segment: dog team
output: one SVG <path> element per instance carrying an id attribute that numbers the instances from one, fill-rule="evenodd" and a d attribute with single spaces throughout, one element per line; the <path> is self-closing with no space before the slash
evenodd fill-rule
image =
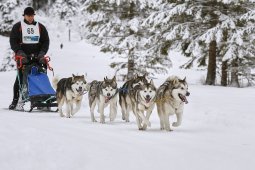
<path id="1" fill-rule="evenodd" d="M 92 122 L 97 122 L 94 115 L 94 111 L 96 106 L 100 115 L 100 123 L 105 123 L 104 109 L 109 105 L 110 109 L 109 117 L 111 122 L 115 120 L 117 113 L 117 108 L 118 98 L 122 114 L 122 119 L 129 123 L 130 111 L 134 113 L 139 131 L 140 130 L 145 130 L 151 126 L 149 119 L 152 112 L 156 104 L 159 118 L 160 118 L 160 130 L 172 131 L 169 119 L 169 115 L 176 115 L 177 121 L 172 123 L 172 126 L 176 127 L 181 125 L 183 113 L 184 105 L 188 103 L 186 96 L 191 95 L 188 91 L 188 85 L 185 78 L 181 79 L 176 76 L 168 77 L 164 83 L 157 89 L 151 79 L 149 82 L 145 75 L 141 76 L 135 75 L 132 79 L 125 82 L 121 88 L 118 88 L 115 75 L 112 79 L 105 77 L 103 81 L 99 81 L 95 80 L 89 83 L 85 79 L 84 75 L 80 76 L 76 75 L 72 75 L 72 77 L 67 78 L 63 78 L 59 81 L 57 77 L 53 77 L 53 86 L 56 90 L 56 94 L 59 112 L 61 117 L 65 116 L 69 118 L 79 111 L 84 94 L 88 91 L 89 104 Z M 66 114 L 63 113 L 63 105 L 66 104 Z"/>

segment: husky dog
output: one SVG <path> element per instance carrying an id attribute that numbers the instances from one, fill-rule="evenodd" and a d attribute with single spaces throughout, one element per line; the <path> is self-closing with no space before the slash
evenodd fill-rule
<path id="1" fill-rule="evenodd" d="M 108 79 L 107 77 L 102 81 L 97 81 L 95 80 L 90 83 L 88 98 L 89 98 L 89 103 L 91 115 L 91 118 L 92 122 L 96 122 L 96 120 L 94 114 L 94 109 L 97 104 L 98 106 L 98 111 L 100 114 L 100 123 L 105 123 L 104 108 L 110 105 L 110 112 L 109 117 L 110 115 L 110 121 L 114 121 L 115 117 L 116 119 L 117 109 L 117 95 L 118 91 L 117 86 L 116 79 L 115 75 L 112 79 Z"/>
<path id="2" fill-rule="evenodd" d="M 129 80 L 126 82 L 124 84 L 120 89 L 119 94 L 119 103 L 121 107 L 122 117 L 122 119 L 126 121 L 127 122 L 129 122 L 129 113 L 132 108 L 131 97 L 135 95 L 134 88 L 137 86 L 143 85 L 147 83 L 146 75 L 140 76 L 138 76 L 137 74 L 130 80 Z"/>
<path id="3" fill-rule="evenodd" d="M 56 77 L 53 78 L 53 86 L 56 90 L 56 94 L 59 112 L 61 117 L 65 117 L 64 116 L 62 108 L 65 103 L 66 103 L 67 108 L 67 112 L 66 117 L 69 118 L 79 111 L 83 97 L 84 92 L 87 91 L 88 91 L 88 85 L 84 77 L 84 75 L 80 76 L 78 76 L 72 75 L 72 77 L 66 78 L 64 78 L 60 80 Z M 74 109 L 73 107 L 75 103 L 76 107 Z"/>
<path id="4" fill-rule="evenodd" d="M 165 82 L 158 88 L 157 93 L 156 101 L 157 109 L 160 120 L 160 126 L 161 130 L 164 130 L 171 131 L 169 120 L 169 116 L 175 114 L 177 118 L 177 121 L 172 124 L 172 126 L 176 127 L 181 125 L 184 106 L 184 102 L 186 105 L 188 102 L 185 96 L 189 96 L 190 94 L 188 91 L 188 86 L 185 77 L 183 80 L 179 79 L 176 75 L 171 77 L 167 78 Z"/>
<path id="5" fill-rule="evenodd" d="M 132 108 L 134 113 L 136 117 L 136 120 L 138 127 L 139 130 L 146 130 L 148 125 L 150 127 L 151 124 L 149 120 L 150 116 L 155 105 L 156 93 L 156 88 L 154 85 L 153 81 L 151 80 L 150 82 L 143 85 L 137 86 L 134 88 L 135 96 L 131 96 L 131 99 L 133 107 Z M 144 111 L 146 111 L 146 116 L 144 115 Z"/>

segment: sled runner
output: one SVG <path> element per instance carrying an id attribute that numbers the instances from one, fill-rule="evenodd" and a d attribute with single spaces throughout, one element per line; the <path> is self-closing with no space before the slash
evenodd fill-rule
<path id="1" fill-rule="evenodd" d="M 19 62 L 19 60 L 16 55 L 16 57 L 17 65 L 18 69 L 22 69 L 22 71 L 23 75 L 21 79 L 19 76 L 20 93 L 20 97 L 19 102 L 20 103 L 24 106 L 24 111 L 26 111 L 30 112 L 35 108 L 47 108 L 48 111 L 52 107 L 57 107 L 56 97 L 56 93 L 54 89 L 52 87 L 46 72 L 48 67 L 51 71 L 53 69 L 48 65 L 49 59 L 49 57 L 45 57 L 46 64 L 44 65 L 40 64 L 36 61 L 30 61 L 30 65 L 22 65 L 22 57 Z"/>

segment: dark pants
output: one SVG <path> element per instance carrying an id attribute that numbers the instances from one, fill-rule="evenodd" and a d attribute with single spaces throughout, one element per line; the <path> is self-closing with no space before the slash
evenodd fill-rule
<path id="1" fill-rule="evenodd" d="M 18 100 L 19 98 L 19 88 L 20 86 L 18 85 L 22 85 L 23 81 L 22 82 L 23 78 L 23 75 L 21 70 L 19 70 L 18 72 L 18 76 L 17 74 L 16 78 L 13 88 L 13 100 Z"/>

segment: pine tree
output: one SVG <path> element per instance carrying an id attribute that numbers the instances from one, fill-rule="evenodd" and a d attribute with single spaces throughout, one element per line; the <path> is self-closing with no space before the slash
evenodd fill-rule
<path id="1" fill-rule="evenodd" d="M 45 7 L 47 6 L 45 5 L 48 5 L 50 3 L 49 0 L 32 0 L 32 5 L 35 10 L 41 9 Z"/>
<path id="2" fill-rule="evenodd" d="M 239 1 L 235 0 L 223 1 L 210 0 L 206 1 L 193 0 L 179 1 L 169 0 L 167 3 L 163 4 L 159 11 L 154 12 L 151 16 L 151 22 L 149 23 L 153 25 L 154 31 L 162 32 L 163 41 L 169 41 L 170 49 L 182 50 L 184 55 L 191 57 L 190 61 L 182 66 L 185 68 L 189 68 L 193 66 L 208 66 L 206 84 L 215 85 L 216 71 L 216 62 L 220 63 L 225 62 L 224 67 L 234 68 L 231 64 L 235 65 L 233 61 L 237 58 L 242 58 L 242 60 L 247 60 L 247 58 L 252 58 L 252 52 L 254 55 L 254 50 L 252 46 L 247 47 L 243 42 L 248 38 L 244 36 L 248 31 L 252 31 L 251 27 L 248 23 L 240 22 L 240 16 L 246 13 L 248 9 L 254 9 L 254 5 L 248 1 Z M 240 64 L 241 59 L 238 59 L 235 67 Z M 239 80 L 236 78 L 232 77 L 233 80 Z M 237 74 L 231 74 L 237 76 Z"/>
<path id="3" fill-rule="evenodd" d="M 15 9 L 18 4 L 16 0 L 8 0 L 5 2 L 0 3 L 0 35 L 5 35 L 5 36 L 9 35 L 10 32 L 15 20 L 17 16 L 15 14 Z"/>
<path id="4" fill-rule="evenodd" d="M 13 53 L 11 49 L 8 49 L 6 52 L 5 56 L 8 56 L 6 57 L 1 61 L 0 72 L 10 71 L 12 70 L 16 70 L 16 64 L 13 58 Z"/>
<path id="5" fill-rule="evenodd" d="M 146 0 L 141 1 L 135 0 L 114 0 L 110 1 L 104 0 L 88 0 L 84 5 L 84 14 L 86 17 L 81 27 L 84 31 L 85 36 L 92 44 L 100 45 L 103 52 L 109 52 L 113 53 L 114 57 L 122 58 L 120 60 L 112 63 L 111 67 L 116 69 L 116 71 L 122 78 L 131 78 L 134 73 L 138 73 L 167 72 L 165 67 L 171 64 L 166 56 L 162 57 L 160 53 L 162 49 L 153 47 L 152 39 L 148 39 L 151 33 L 142 26 L 143 20 L 147 17 L 149 12 L 153 8 L 148 6 L 157 2 Z M 128 74 L 122 71 L 128 68 Z"/>
<path id="6" fill-rule="evenodd" d="M 62 20 L 67 20 L 72 17 L 78 14 L 78 10 L 80 3 L 79 4 L 78 0 L 56 0 L 53 4 L 52 8 L 50 8 L 50 14 L 51 14 L 58 17 Z"/>

